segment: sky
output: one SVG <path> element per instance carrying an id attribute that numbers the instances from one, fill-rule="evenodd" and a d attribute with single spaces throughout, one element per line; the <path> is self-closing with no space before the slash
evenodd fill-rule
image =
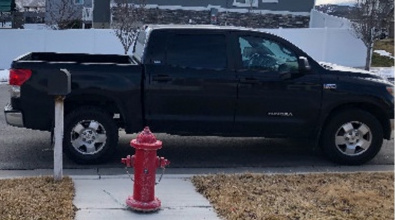
<path id="1" fill-rule="evenodd" d="M 355 0 L 316 0 L 316 4 L 315 2 L 316 5 L 325 4 L 346 4 L 355 3 Z"/>

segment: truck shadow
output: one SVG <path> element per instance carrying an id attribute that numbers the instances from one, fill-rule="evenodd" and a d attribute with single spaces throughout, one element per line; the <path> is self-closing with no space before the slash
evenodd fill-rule
<path id="1" fill-rule="evenodd" d="M 277 167 L 316 166 L 335 165 L 323 156 L 320 149 L 314 149 L 314 142 L 310 140 L 278 139 L 252 138 L 235 138 L 213 137 L 179 136 L 163 134 L 158 134 L 157 139 L 162 141 L 163 145 L 162 149 L 158 150 L 158 155 L 162 156 L 171 161 L 170 168 L 224 168 L 247 167 Z M 120 139 L 118 152 L 114 158 L 113 162 L 119 162 L 121 157 L 134 154 L 134 148 L 130 147 L 129 142 L 137 135 L 123 135 Z"/>

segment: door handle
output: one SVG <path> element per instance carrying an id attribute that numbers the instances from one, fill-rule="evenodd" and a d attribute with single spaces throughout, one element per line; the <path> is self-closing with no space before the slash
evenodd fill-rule
<path id="1" fill-rule="evenodd" d="M 152 77 L 152 81 L 163 82 L 167 82 L 172 80 L 172 78 L 168 75 L 156 75 Z"/>
<path id="2" fill-rule="evenodd" d="M 240 83 L 245 84 L 258 84 L 259 82 L 259 80 L 255 78 L 241 78 L 240 81 Z"/>

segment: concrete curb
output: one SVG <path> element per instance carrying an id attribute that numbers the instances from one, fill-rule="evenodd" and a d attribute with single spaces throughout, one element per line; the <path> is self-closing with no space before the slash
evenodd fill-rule
<path id="1" fill-rule="evenodd" d="M 290 167 L 251 167 L 229 168 L 166 168 L 164 177 L 176 176 L 189 177 L 196 175 L 219 174 L 252 173 L 277 174 L 287 173 L 285 174 L 300 173 L 323 173 L 344 172 L 348 173 L 359 172 L 379 172 L 394 171 L 394 165 L 363 165 L 359 166 L 312 166 Z M 127 176 L 124 168 L 98 168 L 96 169 L 64 169 L 63 172 L 64 176 L 70 176 L 74 178 L 79 178 L 82 176 L 85 178 L 118 178 L 118 176 Z M 0 170 L 0 179 L 35 176 L 53 175 L 53 169 L 34 169 L 32 170 Z M 132 173 L 134 169 L 130 169 L 129 172 Z"/>

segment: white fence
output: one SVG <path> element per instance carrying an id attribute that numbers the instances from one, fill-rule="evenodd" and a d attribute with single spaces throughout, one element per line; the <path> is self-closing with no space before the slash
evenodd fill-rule
<path id="1" fill-rule="evenodd" d="M 120 54 L 123 54 L 122 46 L 114 34 L 112 30 L 95 29 L 57 30 L 34 30 L 12 29 L 0 29 L 0 69 L 8 69 L 13 59 L 23 54 L 30 52 L 59 52 L 82 53 Z"/>
<path id="2" fill-rule="evenodd" d="M 314 10 L 311 10 L 309 27 L 312 28 L 326 28 L 324 27 L 331 28 L 351 28 L 351 21 L 345 18 L 335 16 L 327 14 L 324 13 L 313 9 Z"/>
<path id="3" fill-rule="evenodd" d="M 283 37 L 290 41 L 300 48 L 316 60 L 337 64 L 350 67 L 365 67 L 366 51 L 367 49 L 363 42 L 355 37 L 350 29 L 326 28 L 310 28 L 308 29 L 277 29 L 265 30 Z"/>
<path id="4" fill-rule="evenodd" d="M 13 59 L 23 54 L 30 52 L 64 52 L 87 53 L 110 54 L 122 54 L 123 50 L 121 45 L 112 30 L 91 29 L 65 30 L 46 30 L 0 29 L 0 69 L 8 69 Z M 312 56 L 315 60 L 329 62 L 352 67 L 363 67 L 365 60 L 366 48 L 360 40 L 355 38 L 348 29 L 316 28 L 310 29 L 264 29 L 264 30 L 281 36 L 289 40 Z"/>

